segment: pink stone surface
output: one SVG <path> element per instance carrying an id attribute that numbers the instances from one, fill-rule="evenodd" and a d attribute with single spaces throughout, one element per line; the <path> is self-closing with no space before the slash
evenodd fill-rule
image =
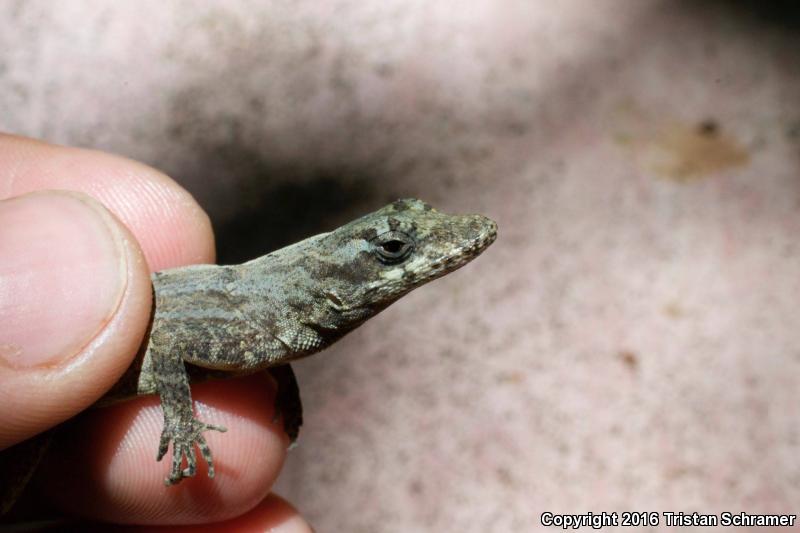
<path id="1" fill-rule="evenodd" d="M 322 531 L 375 532 L 441 531 L 484 532 L 530 531 L 538 526 L 541 512 L 658 511 L 797 513 L 800 492 L 800 130 L 800 14 L 752 2 L 613 0 L 427 2 L 392 0 L 309 2 L 85 2 L 7 2 L 0 12 L 0 130 L 125 154 L 166 171 L 192 192 L 215 220 L 222 258 L 238 259 L 326 228 L 399 196 L 417 196 L 447 211 L 475 211 L 498 220 L 499 240 L 475 264 L 411 295 L 323 355 L 297 364 L 306 406 L 306 427 L 277 487 Z"/>

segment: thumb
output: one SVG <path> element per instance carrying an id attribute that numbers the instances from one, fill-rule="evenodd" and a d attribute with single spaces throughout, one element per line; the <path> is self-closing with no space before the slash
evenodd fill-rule
<path id="1" fill-rule="evenodd" d="M 0 450 L 25 439 L 71 417 L 96 401 L 124 372 L 137 352 L 147 327 L 151 310 L 151 292 L 148 268 L 137 243 L 129 231 L 100 204 L 84 194 L 64 191 L 44 191 L 0 201 Z"/>

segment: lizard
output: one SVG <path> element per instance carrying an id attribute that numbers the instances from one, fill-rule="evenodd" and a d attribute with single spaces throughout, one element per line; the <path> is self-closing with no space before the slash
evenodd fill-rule
<path id="1" fill-rule="evenodd" d="M 171 465 L 164 484 L 172 486 L 197 473 L 196 446 L 207 465 L 207 476 L 215 477 L 212 454 L 202 434 L 207 431 L 227 431 L 224 427 L 199 421 L 194 415 L 190 382 L 269 370 L 277 380 L 276 415 L 283 418 L 284 429 L 294 444 L 302 422 L 302 408 L 297 383 L 289 363 L 323 350 L 415 288 L 460 268 L 483 252 L 497 237 L 497 224 L 482 215 L 448 215 L 417 199 L 401 199 L 329 232 L 319 234 L 240 265 L 192 265 L 152 273 L 154 301 L 148 332 L 135 360 L 115 386 L 95 404 L 99 407 L 141 395 L 159 395 L 164 421 L 156 458 L 160 462 L 172 445 Z"/>

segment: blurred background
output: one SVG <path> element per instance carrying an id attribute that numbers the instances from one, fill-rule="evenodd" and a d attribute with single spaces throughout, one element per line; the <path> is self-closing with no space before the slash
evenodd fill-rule
<path id="1" fill-rule="evenodd" d="M 794 2 L 642 0 L 298 1 L 17 1 L 0 3 L 0 130 L 129 156 L 163 170 L 188 188 L 213 218 L 221 263 L 239 262 L 339 224 L 399 197 L 416 196 L 447 212 L 481 212 L 499 221 L 499 241 L 474 263 L 403 300 L 322 355 L 297 364 L 308 422 L 275 490 L 295 503 L 319 531 L 376 532 L 440 531 L 497 532 L 532 530 L 542 512 L 643 511 L 797 513 L 800 500 L 800 238 L 800 5 Z"/>

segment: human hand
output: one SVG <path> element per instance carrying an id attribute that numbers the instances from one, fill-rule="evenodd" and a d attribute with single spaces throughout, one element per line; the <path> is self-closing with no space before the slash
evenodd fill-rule
<path id="1" fill-rule="evenodd" d="M 168 177 L 140 163 L 98 152 L 55 146 L 17 137 L 0 135 L 0 449 L 13 445 L 84 411 L 110 388 L 130 364 L 146 332 L 151 310 L 150 272 L 188 264 L 214 262 L 214 243 L 209 219 L 189 194 Z M 288 441 L 280 422 L 273 421 L 274 384 L 265 377 L 253 376 L 243 379 L 201 384 L 192 388 L 199 417 L 229 428 L 225 435 L 210 431 L 205 436 L 213 451 L 217 476 L 209 480 L 203 464 L 196 476 L 175 487 L 165 487 L 162 481 L 170 466 L 154 461 L 163 419 L 157 397 L 139 398 L 107 408 L 87 410 L 51 447 L 51 457 L 38 475 L 39 496 L 69 513 L 95 520 L 140 524 L 193 524 L 217 522 L 237 517 L 236 528 L 282 531 L 310 531 L 309 527 L 289 505 L 268 493 L 282 466 Z M 216 524 L 228 530 L 234 523 Z"/>

